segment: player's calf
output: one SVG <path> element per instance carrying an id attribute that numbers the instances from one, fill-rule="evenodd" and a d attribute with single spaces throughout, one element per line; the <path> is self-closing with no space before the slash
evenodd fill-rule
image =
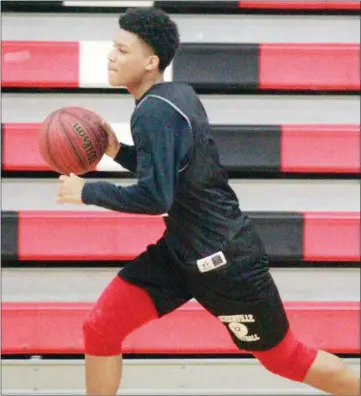
<path id="1" fill-rule="evenodd" d="M 361 395 L 361 385 L 360 374 L 352 370 L 338 357 L 324 351 L 319 351 L 315 360 L 307 374 L 304 380 L 305 383 L 316 388 L 335 395 Z"/>
<path id="2" fill-rule="evenodd" d="M 253 352 L 256 358 L 271 372 L 285 378 L 299 382 L 303 382 L 313 387 L 328 393 L 336 395 L 360 395 L 360 379 L 359 375 L 351 370 L 336 356 L 310 347 L 304 344 L 300 341 L 289 331 L 282 342 L 270 350 L 264 351 Z"/>

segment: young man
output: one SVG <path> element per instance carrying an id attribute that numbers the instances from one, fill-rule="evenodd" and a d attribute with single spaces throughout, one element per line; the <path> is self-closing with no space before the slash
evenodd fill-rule
<path id="1" fill-rule="evenodd" d="M 279 294 L 268 269 L 268 258 L 263 245 L 250 220 L 240 210 L 236 195 L 229 185 L 225 169 L 220 164 L 217 150 L 209 132 L 210 127 L 204 108 L 192 88 L 185 84 L 164 82 L 163 73 L 174 57 L 179 44 L 178 28 L 163 12 L 151 8 L 130 10 L 120 17 L 113 49 L 109 55 L 109 81 L 114 86 L 125 86 L 137 102 L 131 121 L 131 128 L 135 146 L 120 144 L 108 124 L 104 124 L 109 134 L 108 155 L 123 166 L 137 173 L 138 183 L 132 186 L 121 187 L 105 182 L 87 182 L 73 175 L 60 177 L 59 202 L 81 203 L 103 207 L 116 211 L 159 215 L 165 213 L 166 230 L 161 239 L 132 261 L 116 276 L 103 292 L 83 326 L 86 358 L 86 386 L 88 395 L 115 395 L 120 383 L 122 370 L 121 355 L 122 340 L 135 329 L 174 310 L 192 298 L 197 299 L 209 312 L 220 320 L 237 346 L 250 352 L 270 371 L 286 378 L 305 383 L 331 394 L 358 395 L 360 388 L 359 376 L 347 368 L 338 357 L 303 344 L 292 334 Z"/>

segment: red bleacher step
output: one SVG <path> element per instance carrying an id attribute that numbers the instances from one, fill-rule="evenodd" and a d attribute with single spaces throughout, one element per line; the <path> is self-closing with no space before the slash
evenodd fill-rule
<path id="1" fill-rule="evenodd" d="M 14 354 L 83 354 L 82 323 L 92 304 L 81 303 L 2 303 L 2 351 L 3 355 Z M 158 320 L 148 323 L 127 337 L 123 344 L 123 353 L 140 354 L 245 354 L 235 347 L 222 324 L 195 301 L 191 301 L 177 310 Z M 300 339 L 311 345 L 335 353 L 353 354 L 360 353 L 360 304 L 356 302 L 316 302 L 312 303 L 294 302 L 287 302 L 285 306 L 293 330 Z"/>
<path id="2" fill-rule="evenodd" d="M 18 222 L 18 257 L 23 260 L 131 260 L 143 251 L 147 245 L 154 243 L 161 237 L 165 229 L 165 225 L 161 216 L 136 215 L 106 211 L 20 211 Z M 302 213 L 295 212 L 295 216 L 288 214 L 283 216 L 284 220 L 289 222 L 294 230 L 302 234 L 302 240 L 297 241 L 301 245 L 292 247 L 301 251 L 303 259 L 314 261 L 360 261 L 360 212 L 335 213 L 331 212 L 320 213 L 316 212 Z M 263 213 L 263 223 L 272 225 L 280 214 Z M 269 226 L 262 237 L 267 238 L 271 228 Z"/>
<path id="3" fill-rule="evenodd" d="M 281 134 L 275 147 L 280 146 L 279 161 L 281 172 L 301 172 L 325 173 L 329 172 L 342 173 L 356 173 L 361 171 L 360 150 L 360 125 L 344 125 L 281 125 Z M 3 156 L 2 161 L 3 169 L 7 171 L 50 171 L 50 167 L 45 163 L 39 152 L 37 137 L 40 123 L 5 123 L 3 127 Z M 228 146 L 223 151 L 231 150 L 235 142 L 234 138 L 222 143 Z M 269 153 L 264 153 L 264 163 L 271 162 L 267 157 Z M 239 162 L 240 169 L 244 160 L 240 153 Z M 250 130 L 255 129 L 259 126 L 250 126 Z M 239 133 L 240 142 L 242 137 L 242 129 Z M 100 163 L 97 170 L 102 171 L 102 167 Z M 248 159 L 252 163 L 252 156 Z M 254 165 L 256 171 L 258 163 Z M 265 132 L 268 127 L 264 126 Z M 269 136 L 265 135 L 264 140 Z"/>
<path id="4" fill-rule="evenodd" d="M 242 69 L 246 64 L 251 78 L 249 84 L 257 89 L 304 90 L 343 90 L 347 91 L 360 89 L 360 46 L 355 43 L 264 43 L 252 44 L 253 57 L 249 53 L 251 44 L 224 44 L 221 52 L 217 43 L 210 43 L 207 47 L 212 54 L 212 60 L 215 64 L 208 63 L 206 56 L 201 80 L 191 68 L 187 69 L 181 65 L 194 62 L 194 53 L 191 49 L 194 44 L 184 43 L 182 57 L 174 60 L 173 75 L 170 79 L 176 81 L 180 79 L 186 82 L 204 84 L 204 81 L 209 81 L 210 86 L 223 78 L 221 69 L 224 55 L 234 60 L 230 67 Z M 87 42 L 89 43 L 58 41 L 3 41 L 2 46 L 2 87 L 32 87 L 47 88 L 70 87 L 75 88 L 90 87 L 109 88 L 109 83 L 105 77 L 100 81 L 97 75 L 88 75 L 79 65 L 94 62 L 94 57 L 103 57 L 103 42 Z M 242 87 L 242 79 L 232 82 Z M 247 57 L 253 61 L 249 63 L 242 64 Z M 85 45 L 89 48 L 86 52 L 80 49 Z M 234 58 L 234 54 L 245 55 Z M 228 85 L 225 80 L 224 87 Z M 104 68 L 106 63 L 104 57 Z M 193 67 L 197 67 L 196 62 Z"/>
<path id="5" fill-rule="evenodd" d="M 245 0 L 239 0 L 238 4 L 240 8 L 259 9 L 277 9 L 290 10 L 294 9 L 299 10 L 356 10 L 360 9 L 360 0 L 303 0 L 259 0 L 255 1 Z"/>

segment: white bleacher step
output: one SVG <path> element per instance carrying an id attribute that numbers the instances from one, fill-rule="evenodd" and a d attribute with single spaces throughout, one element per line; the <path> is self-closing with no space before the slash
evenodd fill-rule
<path id="1" fill-rule="evenodd" d="M 281 15 L 205 15 L 174 15 L 173 18 L 179 27 L 182 42 L 194 42 L 259 43 L 263 42 L 310 43 L 314 42 L 333 43 L 360 43 L 360 31 L 359 18 L 355 16 L 337 16 L 337 18 L 331 16 Z M 89 18 L 86 13 L 61 15 L 52 13 L 20 14 L 3 14 L 2 21 L 2 32 L 3 40 L 53 40 L 68 41 L 93 40 L 102 41 L 111 40 L 117 27 L 118 13 L 98 14 L 93 18 Z"/>
<path id="2" fill-rule="evenodd" d="M 207 112 L 211 124 L 224 124 L 228 125 L 243 124 L 267 125 L 274 124 L 349 124 L 360 124 L 360 96 L 329 95 L 325 96 L 299 95 L 199 95 Z M 99 114 L 111 123 L 128 123 L 135 106 L 133 98 L 129 95 L 99 94 L 94 95 L 84 94 L 53 94 L 5 93 L 2 97 L 2 123 L 17 122 L 41 122 L 53 111 L 64 106 L 78 106 L 91 109 Z"/>
<path id="3" fill-rule="evenodd" d="M 123 382 L 119 395 L 168 395 L 276 395 L 325 394 L 302 384 L 293 382 L 272 374 L 265 370 L 256 359 L 164 359 L 154 360 L 150 359 L 132 360 L 125 359 Z M 79 395 L 84 394 L 84 362 L 80 360 L 49 360 L 33 359 L 31 360 L 4 360 L 2 368 L 3 379 L 2 386 L 2 395 Z M 360 359 L 345 359 L 346 363 L 356 371 L 360 371 Z"/>
<path id="4" fill-rule="evenodd" d="M 47 302 L 70 302 L 74 301 L 83 302 L 94 302 L 107 284 L 117 273 L 117 268 L 70 268 L 70 264 L 64 263 L 64 268 L 24 268 L 2 268 L 2 301 L 7 302 L 24 302 L 28 301 Z M 360 269 L 356 268 L 273 268 L 271 272 L 280 291 L 281 297 L 286 301 L 359 301 L 360 285 Z"/>
<path id="5" fill-rule="evenodd" d="M 333 212 L 360 211 L 360 189 L 358 180 L 302 180 L 238 179 L 230 179 L 230 184 L 239 198 L 240 206 L 243 211 L 328 211 Z M 54 179 L 2 179 L 2 210 L 78 210 L 105 210 L 97 206 L 69 204 L 63 205 L 56 203 L 59 182 L 54 176 Z M 136 179 L 115 179 L 107 178 L 106 180 L 118 185 L 125 186 L 136 183 Z M 22 194 L 17 193 L 22 190 Z"/>

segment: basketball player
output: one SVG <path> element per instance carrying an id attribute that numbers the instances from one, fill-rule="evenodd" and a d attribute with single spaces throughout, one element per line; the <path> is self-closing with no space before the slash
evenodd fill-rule
<path id="1" fill-rule="evenodd" d="M 164 71 L 175 56 L 179 43 L 179 36 L 176 24 L 162 11 L 151 8 L 127 10 L 120 18 L 113 48 L 109 55 L 109 81 L 112 86 L 125 86 L 135 99 L 136 106 L 130 122 L 135 146 L 120 144 L 109 125 L 105 124 L 109 137 L 109 145 L 106 153 L 125 168 L 137 173 L 138 183 L 124 188 L 105 182 L 87 182 L 74 175 L 60 177 L 58 203 L 81 203 L 123 212 L 160 215 L 165 213 L 166 230 L 162 238 L 129 263 L 121 270 L 104 290 L 83 325 L 86 359 L 86 390 L 88 395 L 116 395 L 122 376 L 122 342 L 128 334 L 143 325 L 167 314 L 194 298 L 223 324 L 236 346 L 253 354 L 267 370 L 277 375 L 306 384 L 332 394 L 359 395 L 360 379 L 358 374 L 348 369 L 338 357 L 304 344 L 295 335 L 290 327 L 278 290 L 269 272 L 267 253 L 251 221 L 239 208 L 239 202 L 228 182 L 226 171 L 220 164 L 217 150 L 209 132 L 210 126 L 204 109 L 196 94 L 188 84 L 164 81 Z"/>

